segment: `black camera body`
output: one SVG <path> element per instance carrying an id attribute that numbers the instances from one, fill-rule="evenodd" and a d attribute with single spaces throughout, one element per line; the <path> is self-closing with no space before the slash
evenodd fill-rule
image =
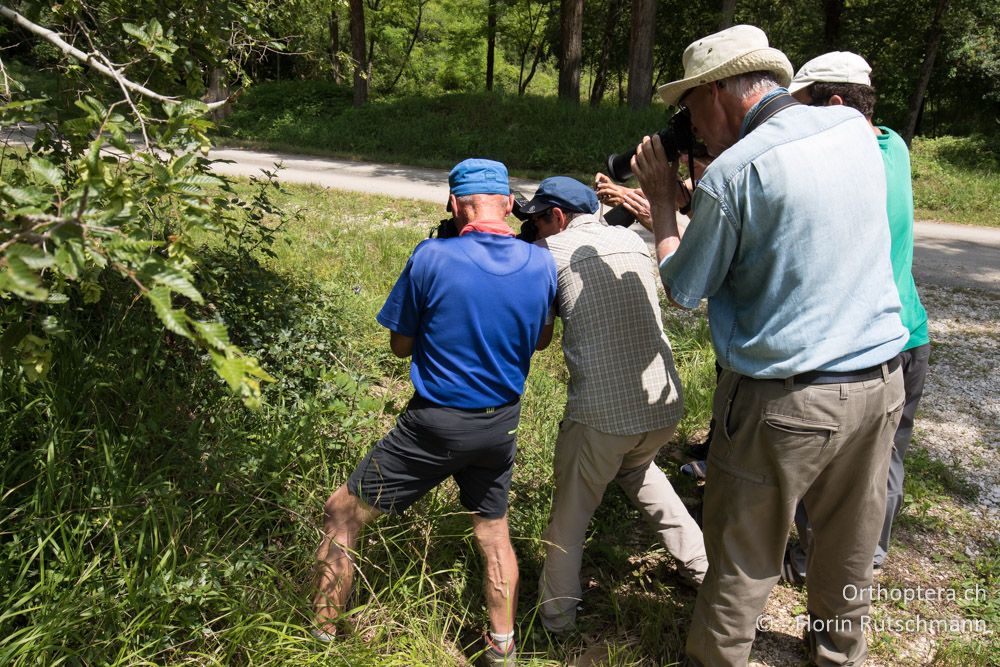
<path id="1" fill-rule="evenodd" d="M 697 141 L 692 128 L 689 109 L 682 109 L 671 117 L 666 127 L 657 133 L 669 160 L 674 161 L 683 153 L 692 158 L 708 157 L 707 148 Z M 636 152 L 636 147 L 624 153 L 609 155 L 607 162 L 608 174 L 617 181 L 622 182 L 631 177 L 631 161 Z"/>
<path id="2" fill-rule="evenodd" d="M 446 219 L 440 220 L 436 228 L 431 230 L 428 238 L 437 238 L 441 239 L 457 237 L 459 233 L 457 229 L 455 218 L 453 216 Z"/>

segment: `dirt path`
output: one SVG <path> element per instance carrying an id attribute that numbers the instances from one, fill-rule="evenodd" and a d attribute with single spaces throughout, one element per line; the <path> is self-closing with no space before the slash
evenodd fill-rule
<path id="1" fill-rule="evenodd" d="M 241 149 L 216 149 L 210 153 L 214 159 L 232 160 L 231 164 L 219 164 L 216 170 L 227 175 L 246 176 L 259 174 L 260 169 L 271 169 L 276 162 L 282 161 L 284 168 L 280 173 L 280 179 L 288 182 L 313 184 L 332 188 L 445 203 L 448 194 L 447 172 L 443 170 L 361 162 Z M 914 275 L 919 284 L 931 284 L 976 289 L 1000 293 L 1000 229 L 918 221 L 915 228 Z M 537 187 L 537 182 L 514 178 L 511 185 L 530 197 Z"/>

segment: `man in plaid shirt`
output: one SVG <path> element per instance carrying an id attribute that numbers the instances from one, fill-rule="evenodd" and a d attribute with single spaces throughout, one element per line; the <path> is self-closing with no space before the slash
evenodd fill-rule
<path id="1" fill-rule="evenodd" d="M 609 227 L 595 215 L 599 207 L 594 190 L 571 178 L 559 176 L 544 179 L 534 197 L 522 210 L 538 228 L 538 244 L 552 252 L 558 273 L 557 313 L 563 322 L 563 350 L 570 376 L 567 403 L 555 448 L 554 466 L 555 490 L 549 526 L 545 532 L 546 560 L 540 580 L 540 614 L 544 627 L 556 633 L 572 630 L 581 593 L 579 574 L 587 526 L 609 483 L 615 479 L 634 505 L 641 510 L 677 563 L 682 576 L 697 586 L 708 569 L 701 532 L 654 459 L 659 451 L 671 438 L 683 412 L 681 390 L 668 339 L 664 333 L 657 294 L 655 268 L 643 239 L 622 227 Z"/>

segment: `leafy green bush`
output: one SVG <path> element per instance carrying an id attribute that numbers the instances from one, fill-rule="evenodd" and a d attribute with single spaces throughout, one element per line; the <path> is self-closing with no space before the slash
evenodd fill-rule
<path id="1" fill-rule="evenodd" d="M 225 269 L 217 303 L 241 306 L 227 312 L 231 334 L 268 363 L 282 387 L 260 411 L 249 411 L 228 392 L 197 353 L 169 331 L 154 339 L 147 333 L 156 316 L 150 311 L 133 312 L 131 285 L 111 275 L 101 281 L 104 296 L 100 310 L 73 308 L 62 320 L 66 335 L 55 340 L 53 352 L 59 361 L 44 378 L 31 382 L 23 374 L 0 368 L 0 417 L 8 426 L 0 437 L 0 495 L 5 499 L 0 529 L 0 663 L 180 661 L 184 655 L 203 652 L 215 664 L 252 661 L 270 635 L 299 637 L 315 539 L 314 518 L 318 495 L 340 480 L 380 428 L 381 401 L 369 397 L 366 384 L 336 367 L 338 298 L 290 276 L 279 276 L 230 252 L 219 252 L 211 264 Z"/>

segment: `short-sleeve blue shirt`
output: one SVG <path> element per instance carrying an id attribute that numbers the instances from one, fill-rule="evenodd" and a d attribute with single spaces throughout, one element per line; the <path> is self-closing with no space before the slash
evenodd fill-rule
<path id="1" fill-rule="evenodd" d="M 458 238 L 429 239 L 417 245 L 376 320 L 392 331 L 415 339 L 411 364 L 411 378 L 417 394 L 440 405 L 468 409 L 494 407 L 514 401 L 522 393 L 531 358 L 556 293 L 556 269 L 549 252 L 515 238 L 472 231 Z"/>
<path id="2" fill-rule="evenodd" d="M 773 116 L 724 152 L 707 169 L 694 195 L 692 220 L 677 251 L 661 263 L 661 274 L 675 302 L 690 309 L 707 297 L 710 327 L 717 358 L 723 367 L 755 378 L 783 378 L 812 370 L 851 371 L 870 367 L 897 355 L 909 337 L 899 318 L 900 304 L 890 264 L 885 175 L 875 138 L 863 116 L 847 106 L 814 107 L 792 106 Z"/>

